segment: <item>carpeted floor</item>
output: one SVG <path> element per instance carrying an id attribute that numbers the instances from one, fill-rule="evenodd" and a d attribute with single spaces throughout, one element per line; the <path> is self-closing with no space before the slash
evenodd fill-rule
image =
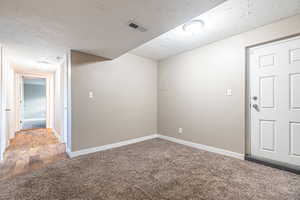
<path id="1" fill-rule="evenodd" d="M 59 162 L 45 168 L 17 177 L 0 181 L 0 199 L 29 200 L 67 200 L 71 199 L 76 200 L 300 200 L 300 176 L 287 172 L 244 161 L 239 160 L 191 148 L 159 139 L 151 140 L 127 146 Z"/>

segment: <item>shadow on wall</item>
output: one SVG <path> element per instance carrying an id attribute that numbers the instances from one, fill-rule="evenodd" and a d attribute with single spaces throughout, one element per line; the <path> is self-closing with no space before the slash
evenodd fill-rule
<path id="1" fill-rule="evenodd" d="M 99 56 L 93 55 L 78 51 L 74 50 L 71 50 L 71 55 L 73 55 L 71 59 L 73 60 L 71 61 L 77 64 L 71 67 L 74 67 L 79 66 L 83 64 L 88 64 L 100 62 L 110 61 L 111 59 L 106 58 Z"/>

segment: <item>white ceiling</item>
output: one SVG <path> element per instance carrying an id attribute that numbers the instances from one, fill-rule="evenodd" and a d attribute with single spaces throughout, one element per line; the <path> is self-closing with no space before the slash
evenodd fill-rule
<path id="1" fill-rule="evenodd" d="M 114 0 L 0 0 L 0 42 L 7 46 L 11 58 L 29 64 L 33 64 L 40 60 L 56 64 L 60 61 L 56 59 L 57 56 L 62 57 L 68 49 L 73 49 L 113 59 L 166 32 L 192 18 L 214 7 L 225 0 Z M 135 20 L 149 30 L 143 33 L 129 28 L 127 24 L 129 20 Z"/>
<path id="2" fill-rule="evenodd" d="M 190 50 L 215 41 L 250 30 L 296 14 L 300 13 L 300 0 L 227 0 L 227 1 L 194 19 L 202 19 L 205 23 L 205 26 L 201 33 L 195 34 L 190 34 L 183 31 L 182 25 L 144 44 L 131 52 L 137 55 L 157 60 L 161 60 L 180 53 Z"/>
<path id="3" fill-rule="evenodd" d="M 26 59 L 30 57 L 28 57 L 24 58 L 19 56 L 21 54 L 9 54 L 8 60 L 9 58 L 10 65 L 15 71 L 25 73 L 37 73 L 50 74 L 56 71 L 61 65 L 58 63 L 54 62 L 50 64 L 46 64 L 33 61 L 35 60 Z"/>

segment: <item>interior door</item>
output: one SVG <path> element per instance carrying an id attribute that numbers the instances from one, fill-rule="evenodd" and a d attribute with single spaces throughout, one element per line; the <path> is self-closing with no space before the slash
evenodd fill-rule
<path id="1" fill-rule="evenodd" d="M 252 156 L 260 158 L 283 162 L 288 164 L 300 166 L 300 38 L 298 37 L 252 48 L 248 51 L 249 59 L 251 112 L 251 152 Z"/>

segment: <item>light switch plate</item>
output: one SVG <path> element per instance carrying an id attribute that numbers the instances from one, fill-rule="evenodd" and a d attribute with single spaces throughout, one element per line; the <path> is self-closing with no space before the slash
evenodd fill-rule
<path id="1" fill-rule="evenodd" d="M 89 92 L 89 98 L 93 98 L 94 96 L 93 97 L 93 92 Z"/>
<path id="2" fill-rule="evenodd" d="M 183 128 L 179 128 L 178 131 L 179 134 L 182 134 L 183 132 Z"/>
<path id="3" fill-rule="evenodd" d="M 232 89 L 227 89 L 226 94 L 228 96 L 232 96 Z"/>

